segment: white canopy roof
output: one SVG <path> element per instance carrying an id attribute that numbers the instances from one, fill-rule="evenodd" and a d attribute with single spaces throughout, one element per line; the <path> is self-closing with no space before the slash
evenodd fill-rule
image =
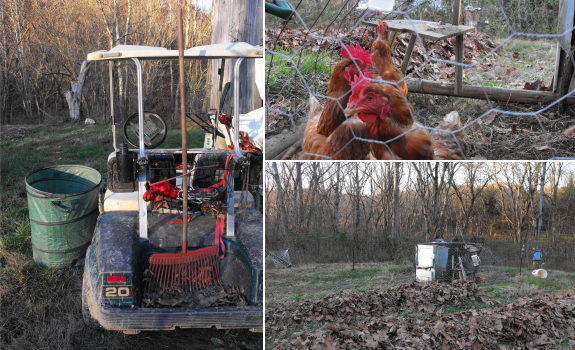
<path id="1" fill-rule="evenodd" d="M 108 51 L 104 50 L 90 53 L 86 56 L 89 61 L 104 60 L 118 60 L 136 58 L 143 60 L 149 59 L 158 60 L 162 60 L 179 59 L 179 54 L 178 50 L 170 50 L 160 47 L 129 45 L 119 45 Z M 263 57 L 263 49 L 256 47 L 244 42 L 239 42 L 235 43 L 225 43 L 200 46 L 184 50 L 184 59 L 208 59 L 231 58 L 258 58 Z"/>

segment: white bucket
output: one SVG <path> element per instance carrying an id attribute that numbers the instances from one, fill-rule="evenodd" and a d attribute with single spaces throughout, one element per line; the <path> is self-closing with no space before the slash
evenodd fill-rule
<path id="1" fill-rule="evenodd" d="M 547 274 L 546 270 L 542 269 L 535 269 L 537 270 L 533 270 L 532 275 L 536 277 L 545 278 L 547 278 Z"/>

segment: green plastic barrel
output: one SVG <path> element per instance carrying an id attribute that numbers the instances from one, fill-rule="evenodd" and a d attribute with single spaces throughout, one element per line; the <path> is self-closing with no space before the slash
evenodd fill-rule
<path id="1" fill-rule="evenodd" d="M 98 205 L 98 192 L 102 177 L 98 171 L 89 167 L 76 165 L 59 165 L 36 170 L 28 175 L 25 179 L 26 184 L 34 259 L 38 265 L 44 268 L 65 268 L 81 266 L 88 246 L 90 245 L 97 218 L 99 214 Z"/>

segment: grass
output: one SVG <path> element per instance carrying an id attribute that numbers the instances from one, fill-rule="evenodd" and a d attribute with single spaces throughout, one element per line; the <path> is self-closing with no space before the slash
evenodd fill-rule
<path id="1" fill-rule="evenodd" d="M 401 274 L 411 274 L 413 269 L 412 265 L 396 265 L 398 266 L 393 266 L 388 269 L 388 270 L 390 273 Z"/>
<path id="2" fill-rule="evenodd" d="M 555 291 L 560 292 L 572 292 L 575 288 L 575 276 L 571 275 L 559 274 L 560 275 L 550 276 L 546 279 L 538 278 L 533 276 L 529 276 L 521 280 L 521 282 L 533 286 L 537 287 L 539 289 L 543 289 Z"/>
<path id="3" fill-rule="evenodd" d="M 266 269 L 266 282 L 265 297 L 268 310 L 281 300 L 291 300 L 300 301 L 323 297 L 346 290 L 361 292 L 369 289 L 388 288 L 401 283 L 410 282 L 415 278 L 411 265 L 387 263 L 366 263 L 356 264 L 355 272 L 351 270 L 351 263 L 296 265 L 288 269 Z M 529 276 L 530 270 L 523 270 L 519 276 L 519 269 L 514 267 L 481 266 L 478 274 L 487 280 L 479 286 L 484 290 L 485 296 L 490 302 L 478 298 L 459 305 L 446 305 L 442 307 L 444 312 L 448 314 L 467 311 L 473 309 L 495 308 L 499 304 L 507 304 L 516 302 L 525 297 L 532 298 L 542 295 L 553 295 L 575 293 L 575 274 L 550 269 L 547 280 Z M 320 326 L 316 321 L 290 325 L 284 335 L 274 338 L 266 337 L 266 349 L 273 349 L 282 339 L 290 339 L 293 333 L 305 331 L 311 334 Z M 405 318 L 426 320 L 432 317 L 435 313 L 424 313 L 420 311 L 403 311 L 399 314 Z M 358 317 L 349 322 L 368 322 L 368 320 Z"/>
<path id="4" fill-rule="evenodd" d="M 88 126 L 76 124 L 60 124 L 37 126 L 2 126 L 0 139 L 0 349 L 139 349 L 153 347 L 168 347 L 177 348 L 184 344 L 193 344 L 200 349 L 211 349 L 216 346 L 227 349 L 262 349 L 262 335 L 243 330 L 192 329 L 158 332 L 145 332 L 132 336 L 125 336 L 121 333 L 88 329 L 83 322 L 81 308 L 82 269 L 71 270 L 43 269 L 37 266 L 32 257 L 31 234 L 24 177 L 36 169 L 52 165 L 75 164 L 89 166 L 99 171 L 106 180 L 107 157 L 113 151 L 110 127 L 97 125 Z M 204 139 L 203 132 L 190 128 L 187 134 L 189 148 L 202 147 Z M 180 130 L 170 130 L 162 148 L 181 148 Z M 13 138 L 9 136 L 19 129 L 24 130 L 26 136 Z M 117 128 L 117 141 L 123 140 L 121 128 Z"/>
<path id="5" fill-rule="evenodd" d="M 301 56 L 296 53 L 285 51 L 279 51 L 279 53 L 291 58 L 291 60 L 285 57 L 278 55 L 266 55 L 266 64 L 268 67 L 273 64 L 272 72 L 269 76 L 266 76 L 267 94 L 273 96 L 283 93 L 291 93 L 283 90 L 285 86 L 294 86 L 301 83 L 301 79 L 297 71 L 294 67 L 296 65 L 301 74 L 305 77 L 306 80 L 310 79 L 314 82 L 318 82 L 329 81 L 334 62 L 324 51 L 319 55 L 313 52 L 302 52 Z M 326 78 L 328 80 L 320 80 Z"/>
<path id="6" fill-rule="evenodd" d="M 447 313 L 461 312 L 466 311 L 471 309 L 475 309 L 477 310 L 487 308 L 493 308 L 496 306 L 494 305 L 490 305 L 486 303 L 482 302 L 475 301 L 468 303 L 462 305 L 456 306 L 451 305 L 445 306 L 444 311 Z"/>

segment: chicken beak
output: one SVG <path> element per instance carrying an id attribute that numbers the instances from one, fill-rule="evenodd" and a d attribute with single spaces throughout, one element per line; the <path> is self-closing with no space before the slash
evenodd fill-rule
<path id="1" fill-rule="evenodd" d="M 357 113 L 360 110 L 354 105 L 349 105 L 349 103 L 347 107 L 344 111 L 344 115 L 345 113 L 346 117 L 350 117 Z"/>

